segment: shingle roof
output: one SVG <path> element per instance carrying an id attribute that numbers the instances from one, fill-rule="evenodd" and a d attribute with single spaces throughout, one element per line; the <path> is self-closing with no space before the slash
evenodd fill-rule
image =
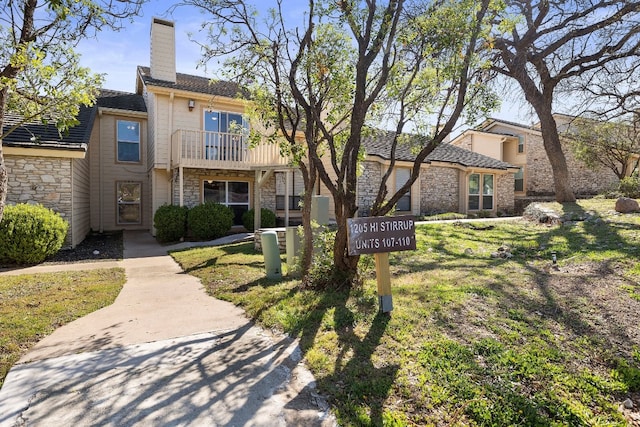
<path id="1" fill-rule="evenodd" d="M 486 131 L 487 128 L 494 123 L 500 123 L 529 130 L 538 130 L 540 129 L 534 126 L 530 126 L 515 122 L 501 119 L 497 118 L 491 118 L 484 120 L 481 124 L 476 127 L 476 130 Z"/>
<path id="2" fill-rule="evenodd" d="M 150 68 L 145 66 L 138 66 L 138 73 L 145 84 L 149 86 L 155 86 L 211 95 L 223 96 L 231 98 L 241 97 L 246 98 L 249 94 L 242 90 L 240 86 L 235 83 L 219 80 L 215 81 L 205 77 L 191 75 L 180 73 L 176 73 L 176 83 L 151 78 Z"/>
<path id="3" fill-rule="evenodd" d="M 505 162 L 446 143 L 441 143 L 425 158 L 425 163 L 442 162 L 460 165 L 466 167 L 472 167 L 505 170 L 516 167 Z M 390 149 L 394 133 L 392 132 L 377 132 L 375 135 L 363 138 L 362 143 L 365 150 L 368 155 L 374 155 L 386 160 L 390 160 Z M 403 161 L 414 161 L 416 156 L 412 151 L 412 147 L 410 142 L 399 142 L 396 149 L 395 159 Z"/>
<path id="4" fill-rule="evenodd" d="M 79 124 L 68 129 L 68 131 L 60 135 L 54 124 L 31 123 L 27 123 L 20 126 L 3 139 L 3 144 L 9 146 L 20 146 L 38 148 L 84 150 L 89 142 L 91 132 L 96 111 L 95 107 L 89 107 L 81 106 L 78 115 Z M 6 113 L 4 119 L 4 126 L 3 131 L 20 122 L 23 119 L 18 115 L 14 113 Z"/>
<path id="5" fill-rule="evenodd" d="M 122 110 L 141 112 L 146 112 L 147 108 L 143 96 L 136 94 L 125 92 L 103 89 L 100 93 L 97 103 L 98 107 L 110 108 Z"/>

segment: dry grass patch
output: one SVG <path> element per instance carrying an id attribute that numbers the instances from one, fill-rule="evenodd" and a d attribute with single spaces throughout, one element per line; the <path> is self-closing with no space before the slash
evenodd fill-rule
<path id="1" fill-rule="evenodd" d="M 38 341 L 59 327 L 91 312 L 111 304 L 115 299 L 125 282 L 124 270 L 120 268 L 12 276 L 0 276 L 0 387 L 12 365 Z"/>

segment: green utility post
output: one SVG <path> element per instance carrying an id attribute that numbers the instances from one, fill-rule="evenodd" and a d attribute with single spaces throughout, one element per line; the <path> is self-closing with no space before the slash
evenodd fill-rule
<path id="1" fill-rule="evenodd" d="M 263 251 L 266 273 L 266 277 L 269 279 L 282 279 L 280 252 L 279 249 L 277 231 L 269 231 L 265 231 L 261 233 L 262 253 Z"/>

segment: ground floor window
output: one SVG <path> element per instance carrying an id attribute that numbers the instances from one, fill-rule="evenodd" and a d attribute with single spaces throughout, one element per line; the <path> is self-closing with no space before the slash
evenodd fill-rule
<path id="1" fill-rule="evenodd" d="M 297 170 L 290 174 L 288 193 L 288 210 L 300 210 L 301 208 L 300 204 L 302 196 L 304 192 L 304 184 L 301 172 Z M 275 172 L 276 186 L 276 210 L 285 210 L 287 205 L 286 199 L 287 189 L 287 183 L 286 176 L 287 172 Z"/>
<path id="2" fill-rule="evenodd" d="M 410 179 L 411 169 L 407 168 L 395 168 L 395 186 L 396 192 Z M 406 194 L 401 197 L 396 204 L 396 211 L 411 211 L 411 189 Z"/>
<path id="3" fill-rule="evenodd" d="M 204 202 L 214 202 L 222 204 L 231 208 L 234 213 L 234 225 L 242 225 L 242 215 L 249 210 L 250 195 L 249 192 L 249 182 L 241 181 L 210 181 L 204 181 Z"/>
<path id="4" fill-rule="evenodd" d="M 117 182 L 117 224 L 141 224 L 141 196 L 142 184 L 138 182 Z"/>
<path id="5" fill-rule="evenodd" d="M 494 175 L 490 174 L 469 174 L 468 189 L 468 210 L 492 210 L 494 202 L 493 200 L 494 196 Z"/>
<path id="6" fill-rule="evenodd" d="M 515 186 L 514 190 L 517 192 L 523 192 L 524 190 L 524 167 L 520 167 L 520 168 L 518 172 L 514 174 L 514 180 Z"/>

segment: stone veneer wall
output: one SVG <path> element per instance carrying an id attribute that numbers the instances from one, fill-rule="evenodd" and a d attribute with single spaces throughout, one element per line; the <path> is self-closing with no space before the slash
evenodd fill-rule
<path id="1" fill-rule="evenodd" d="M 513 214 L 515 211 L 515 205 L 514 188 L 515 182 L 513 173 L 509 173 L 496 176 L 497 186 L 495 190 L 496 192 L 496 208 L 498 212 Z"/>
<path id="2" fill-rule="evenodd" d="M 362 163 L 363 171 L 362 175 L 358 177 L 357 194 L 357 199 L 356 203 L 359 208 L 358 214 L 361 216 L 368 216 L 368 213 L 375 200 L 380 184 L 382 173 L 382 164 L 370 161 L 366 161 Z"/>
<path id="3" fill-rule="evenodd" d="M 6 155 L 5 160 L 9 178 L 8 183 L 7 204 L 16 204 L 21 203 L 40 204 L 60 214 L 68 223 L 71 219 L 72 211 L 72 160 L 68 158 L 62 158 L 23 156 L 14 156 Z M 72 245 L 71 225 L 64 243 L 65 248 Z"/>
<path id="4" fill-rule="evenodd" d="M 431 166 L 422 170 L 420 177 L 421 198 L 420 203 L 421 214 L 439 213 L 446 212 L 460 212 L 459 199 L 459 171 L 454 168 Z"/>
<path id="5" fill-rule="evenodd" d="M 261 190 L 261 206 L 274 212 L 276 212 L 276 180 L 275 175 L 273 172 L 270 177 L 263 183 Z"/>
<path id="6" fill-rule="evenodd" d="M 542 136 L 528 135 L 526 150 L 527 159 L 526 172 L 526 190 L 528 196 L 550 195 L 554 194 L 553 173 L 543 143 Z M 565 144 L 563 148 L 569 170 L 571 187 L 576 194 L 592 195 L 615 187 L 619 180 L 611 170 L 604 168 L 593 170 L 587 168 L 585 164 L 577 159 L 569 147 Z"/>

